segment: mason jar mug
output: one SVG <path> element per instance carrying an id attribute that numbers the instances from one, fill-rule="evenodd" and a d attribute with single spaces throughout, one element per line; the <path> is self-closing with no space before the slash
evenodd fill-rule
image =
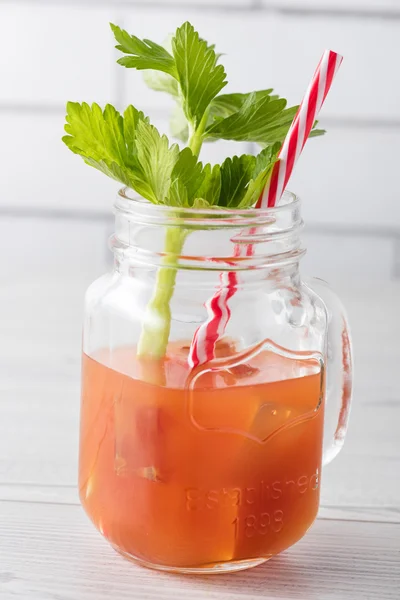
<path id="1" fill-rule="evenodd" d="M 352 364 L 349 328 L 340 300 L 322 280 L 302 281 L 300 265 L 303 254 L 301 204 L 295 196 L 286 192 L 279 206 L 271 209 L 188 209 L 153 205 L 122 189 L 117 199 L 115 233 L 109 242 L 114 253 L 114 269 L 92 284 L 87 292 L 84 325 L 79 487 L 81 502 L 96 527 L 120 553 L 147 566 L 182 572 L 218 572 L 231 571 L 256 566 L 299 541 L 318 515 L 322 465 L 332 459 L 341 448 L 346 431 L 351 397 Z M 205 329 L 215 297 L 224 297 L 225 323 L 212 343 L 213 355 L 193 366 L 190 358 L 196 333 Z M 234 288 L 229 275 L 234 274 Z"/>

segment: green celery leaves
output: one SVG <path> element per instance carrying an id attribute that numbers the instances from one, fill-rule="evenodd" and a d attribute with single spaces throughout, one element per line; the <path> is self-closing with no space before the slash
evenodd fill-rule
<path id="1" fill-rule="evenodd" d="M 274 129 L 275 124 L 274 122 L 278 121 L 286 105 L 286 100 L 283 99 L 271 100 L 269 96 L 260 97 L 257 101 L 255 93 L 249 95 L 240 109 L 225 119 L 217 118 L 213 124 L 206 129 L 206 136 L 222 139 L 240 141 L 252 141 L 259 142 L 266 141 L 269 131 Z"/>
<path id="2" fill-rule="evenodd" d="M 141 40 L 111 23 L 111 27 L 118 44 L 116 48 L 127 55 L 117 61 L 123 66 L 140 70 L 162 71 L 177 81 L 179 85 L 179 92 L 176 84 L 166 77 L 161 78 L 153 73 L 146 80 L 150 87 L 159 91 L 166 91 L 174 96 L 181 95 L 183 99 L 183 108 L 188 121 L 194 129 L 199 125 L 210 103 L 218 94 L 226 84 L 226 74 L 223 66 L 217 64 L 218 58 L 213 46 L 209 46 L 199 35 L 191 24 L 186 21 L 177 31 L 171 42 L 173 56 L 163 47 L 147 39 Z"/>
<path id="3" fill-rule="evenodd" d="M 135 175 L 134 189 L 140 194 L 154 203 L 164 203 L 168 195 L 171 182 L 172 172 L 179 156 L 179 149 L 177 145 L 169 146 L 169 142 L 167 136 L 161 136 L 155 127 L 147 123 L 139 123 L 137 131 L 136 144 L 137 151 Z"/>
<path id="4" fill-rule="evenodd" d="M 163 46 L 147 39 L 140 39 L 115 25 L 110 24 L 117 43 L 116 48 L 125 55 L 117 61 L 123 66 L 144 71 L 145 80 L 150 88 L 167 93 L 175 99 L 175 106 L 170 123 L 173 136 L 189 146 L 181 150 L 177 144 L 171 144 L 166 136 L 160 134 L 145 115 L 131 105 L 121 114 L 110 104 L 103 111 L 98 104 L 68 102 L 64 141 L 73 153 L 80 154 L 86 163 L 134 190 L 152 203 L 183 207 L 206 207 L 247 208 L 255 205 L 267 182 L 298 107 L 287 107 L 287 103 L 269 89 L 248 93 L 220 93 L 227 84 L 225 71 L 213 46 L 202 39 L 192 25 L 186 21 Z M 202 164 L 198 159 L 203 142 L 225 140 L 258 143 L 263 149 L 258 156 L 246 155 L 228 158 L 220 165 Z M 314 128 L 309 137 L 323 135 L 323 131 Z"/>
<path id="5" fill-rule="evenodd" d="M 67 135 L 62 139 L 73 152 L 82 156 L 85 162 L 133 189 L 150 201 L 156 203 L 163 203 L 168 196 L 172 173 L 180 153 L 177 145 L 170 146 L 166 136 L 161 136 L 145 117 L 132 106 L 128 107 L 123 116 L 108 104 L 103 112 L 97 104 L 90 105 L 69 102 L 67 106 L 67 111 L 65 131 Z"/>
<path id="6" fill-rule="evenodd" d="M 208 45 L 205 41 L 201 39 L 190 23 L 186 23 L 178 29 L 175 36 L 172 40 L 172 47 L 182 95 L 184 100 L 183 105 L 185 115 L 194 128 L 198 127 L 210 103 L 226 85 L 226 74 L 223 66 L 217 64 L 218 58 L 213 47 Z"/>
<path id="7" fill-rule="evenodd" d="M 118 60 L 119 64 L 128 68 L 134 68 L 138 70 L 150 69 L 164 72 L 177 79 L 177 73 L 174 59 L 165 48 L 147 39 L 141 40 L 122 29 L 114 24 L 110 24 L 111 28 L 118 43 L 115 48 L 128 55 Z"/>
<path id="8" fill-rule="evenodd" d="M 273 166 L 278 159 L 277 157 L 280 146 L 278 143 L 265 149 L 256 157 L 249 155 L 243 155 L 239 157 L 227 158 L 221 166 L 221 189 L 220 198 L 218 204 L 230 208 L 248 208 L 256 204 L 265 186 Z"/>

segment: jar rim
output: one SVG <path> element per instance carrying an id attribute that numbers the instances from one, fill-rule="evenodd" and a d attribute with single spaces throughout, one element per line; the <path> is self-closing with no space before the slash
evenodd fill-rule
<path id="1" fill-rule="evenodd" d="M 272 261 L 281 264 L 283 260 L 293 261 L 303 254 L 300 237 L 303 224 L 300 207 L 301 203 L 299 198 L 291 192 L 285 192 L 278 206 L 269 208 L 228 209 L 223 207 L 201 209 L 174 207 L 154 204 L 142 198 L 129 188 L 123 188 L 119 193 L 115 202 L 116 222 L 115 235 L 110 239 L 113 252 L 121 250 L 125 258 L 131 252 L 137 262 L 140 254 L 141 263 L 149 262 L 153 264 L 165 255 L 161 246 L 154 249 L 158 239 L 164 239 L 165 235 L 157 236 L 156 231 L 162 231 L 166 226 L 168 231 L 178 228 L 197 235 L 189 237 L 196 246 L 188 251 L 188 255 L 180 259 L 181 268 L 201 268 L 205 270 L 220 268 L 221 264 L 225 268 L 228 260 L 230 270 L 237 270 L 251 266 L 256 269 L 259 264 L 264 267 Z M 214 242 L 218 248 L 218 252 L 210 247 Z M 237 252 L 239 248 L 243 249 L 238 259 Z M 247 252 L 251 246 L 251 253 Z"/>
<path id="2" fill-rule="evenodd" d="M 151 219 L 161 219 L 176 218 L 176 211 L 179 210 L 179 217 L 184 220 L 186 219 L 200 218 L 209 219 L 218 218 L 219 222 L 224 221 L 223 216 L 226 215 L 226 221 L 241 219 L 247 220 L 275 220 L 278 215 L 285 211 L 292 211 L 300 208 L 301 201 L 299 196 L 289 191 L 285 191 L 282 196 L 280 203 L 276 207 L 258 208 L 235 208 L 217 207 L 203 208 L 175 207 L 158 204 L 154 204 L 145 199 L 128 187 L 124 187 L 119 190 L 114 205 L 115 209 L 119 212 L 132 215 L 145 214 Z"/>

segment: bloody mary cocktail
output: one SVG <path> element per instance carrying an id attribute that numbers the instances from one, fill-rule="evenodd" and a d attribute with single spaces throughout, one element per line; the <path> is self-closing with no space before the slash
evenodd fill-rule
<path id="1" fill-rule="evenodd" d="M 80 493 L 83 506 L 97 527 L 112 544 L 124 553 L 150 564 L 191 569 L 239 561 L 265 559 L 287 548 L 301 538 L 314 520 L 318 511 L 323 427 L 323 384 L 319 361 L 305 358 L 301 360 L 287 358 L 271 352 L 262 352 L 247 364 L 217 373 L 208 372 L 197 378 L 195 386 L 188 387 L 187 351 L 178 344 L 171 344 L 163 361 L 145 361 L 135 358 L 135 351 L 122 348 L 112 353 L 112 369 L 108 364 L 107 353 L 98 353 L 95 358 L 84 355 L 80 461 Z"/>

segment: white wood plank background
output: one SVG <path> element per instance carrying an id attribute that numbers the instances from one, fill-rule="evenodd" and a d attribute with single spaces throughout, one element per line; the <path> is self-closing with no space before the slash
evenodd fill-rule
<path id="1" fill-rule="evenodd" d="M 261 0 L 265 7 L 275 7 L 279 6 L 284 8 L 288 7 L 301 9 L 328 10 L 343 9 L 345 14 L 353 10 L 356 15 L 357 12 L 372 11 L 377 12 L 380 14 L 385 14 L 385 12 L 394 11 L 400 9 L 398 0 L 281 0 L 280 2 L 272 0 Z"/>
<path id="2" fill-rule="evenodd" d="M 89 102 L 115 102 L 114 81 L 115 67 L 108 22 L 118 17 L 117 11 L 111 7 L 98 6 L 95 10 L 87 6 L 78 7 L 75 3 L 65 7 L 64 3 L 57 6 L 32 2 L 6 2 L 0 3 L 0 21 L 3 26 L 0 41 L 0 70 L 2 77 L 0 97 L 1 102 L 35 106 L 58 104 L 62 108 L 67 100 L 76 100 L 85 98 Z"/>
<path id="3" fill-rule="evenodd" d="M 80 331 L 82 298 L 89 276 L 79 279 L 46 279 L 22 282 L 16 279 L 0 286 L 1 319 L 0 374 L 0 594 L 1 600 L 108 600 L 112 592 L 118 598 L 146 599 L 159 598 L 250 599 L 365 600 L 398 600 L 400 587 L 400 447 L 398 431 L 400 419 L 400 384 L 397 376 L 400 292 L 400 284 L 339 286 L 352 322 L 356 356 L 356 376 L 355 399 L 348 438 L 340 457 L 324 470 L 320 519 L 302 542 L 265 566 L 245 574 L 214 579 L 172 577 L 145 571 L 125 562 L 108 548 L 78 507 L 76 488 L 79 398 Z"/>

